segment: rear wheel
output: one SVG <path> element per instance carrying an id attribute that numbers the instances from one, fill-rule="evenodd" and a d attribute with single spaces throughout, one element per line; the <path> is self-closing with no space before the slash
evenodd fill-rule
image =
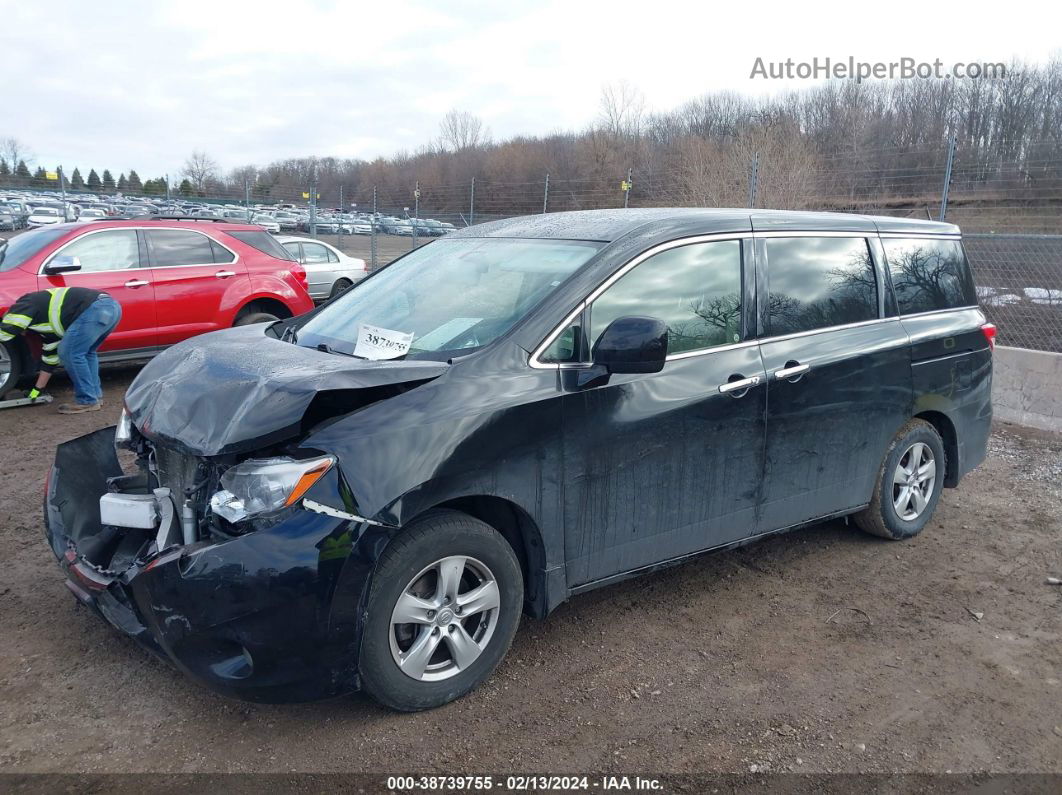
<path id="1" fill-rule="evenodd" d="M 242 314 L 235 319 L 234 326 L 244 326 L 258 323 L 273 322 L 280 319 L 276 316 L 267 312 L 255 311 L 250 311 Z"/>
<path id="2" fill-rule="evenodd" d="M 17 386 L 22 375 L 22 358 L 19 351 L 9 342 L 0 343 L 0 400 L 8 392 Z"/>
<path id="3" fill-rule="evenodd" d="M 381 703 L 400 711 L 416 711 L 440 706 L 469 692 L 489 676 L 507 652 L 518 625 L 523 601 L 523 582 L 519 563 L 509 543 L 489 525 L 457 511 L 436 511 L 416 522 L 390 543 L 378 563 L 371 590 L 359 663 L 364 689 Z"/>
<path id="4" fill-rule="evenodd" d="M 872 501 L 869 506 L 854 516 L 857 527 L 869 533 L 893 540 L 906 539 L 917 535 L 930 520 L 940 499 L 946 468 L 946 458 L 942 440 L 935 428 L 924 420 L 912 419 L 898 433 L 890 445 L 880 469 Z"/>
<path id="5" fill-rule="evenodd" d="M 352 282 L 349 280 L 344 278 L 336 281 L 333 286 L 330 294 L 330 298 L 334 298 L 352 286 Z"/>

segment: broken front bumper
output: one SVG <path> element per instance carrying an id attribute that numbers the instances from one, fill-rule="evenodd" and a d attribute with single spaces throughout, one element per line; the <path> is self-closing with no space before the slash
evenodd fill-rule
<path id="1" fill-rule="evenodd" d="M 140 557 L 120 554 L 122 529 L 100 525 L 99 498 L 108 491 L 108 479 L 122 475 L 113 445 L 113 426 L 60 445 L 46 485 L 45 514 L 47 539 L 67 577 L 67 588 L 109 623 L 205 685 L 224 694 L 259 701 L 298 701 L 332 696 L 358 688 L 356 664 L 361 623 L 359 607 L 366 594 L 369 568 L 354 551 L 369 525 L 294 507 L 269 526 L 237 537 L 174 547 Z M 334 480 L 321 489 L 337 489 Z"/>

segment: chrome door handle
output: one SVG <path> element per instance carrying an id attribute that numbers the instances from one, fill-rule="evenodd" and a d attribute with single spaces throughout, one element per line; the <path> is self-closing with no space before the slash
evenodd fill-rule
<path id="1" fill-rule="evenodd" d="M 809 364 L 802 364 L 777 370 L 774 375 L 776 379 L 789 379 L 807 373 L 811 368 Z"/>
<path id="2" fill-rule="evenodd" d="M 149 285 L 148 281 L 134 279 L 126 282 L 124 286 L 128 288 L 137 288 Z"/>
<path id="3" fill-rule="evenodd" d="M 725 394 L 738 391 L 744 391 L 751 387 L 760 384 L 761 377 L 757 375 L 721 384 L 718 388 L 719 392 Z"/>
<path id="4" fill-rule="evenodd" d="M 237 274 L 233 271 L 221 270 L 223 271 L 219 271 L 215 274 L 216 278 L 226 278 L 231 277 Z"/>

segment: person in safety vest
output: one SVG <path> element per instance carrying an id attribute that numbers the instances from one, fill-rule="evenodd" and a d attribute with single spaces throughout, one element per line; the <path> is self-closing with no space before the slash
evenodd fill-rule
<path id="1" fill-rule="evenodd" d="M 121 319 L 121 307 L 112 297 L 100 291 L 79 287 L 58 287 L 26 294 L 19 298 L 0 319 L 0 342 L 6 342 L 29 331 L 38 333 L 43 341 L 40 372 L 35 385 L 28 396 L 34 400 L 41 395 L 57 365 L 63 364 L 73 384 L 76 403 L 58 406 L 59 413 L 72 414 L 100 410 L 102 397 L 97 350 Z"/>

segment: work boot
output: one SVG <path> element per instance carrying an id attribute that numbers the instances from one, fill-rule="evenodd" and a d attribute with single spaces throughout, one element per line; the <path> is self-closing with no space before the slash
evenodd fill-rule
<path id="1" fill-rule="evenodd" d="M 58 413 L 63 414 L 76 414 L 95 411 L 99 411 L 102 406 L 98 403 L 90 404 L 63 404 L 58 407 Z"/>

